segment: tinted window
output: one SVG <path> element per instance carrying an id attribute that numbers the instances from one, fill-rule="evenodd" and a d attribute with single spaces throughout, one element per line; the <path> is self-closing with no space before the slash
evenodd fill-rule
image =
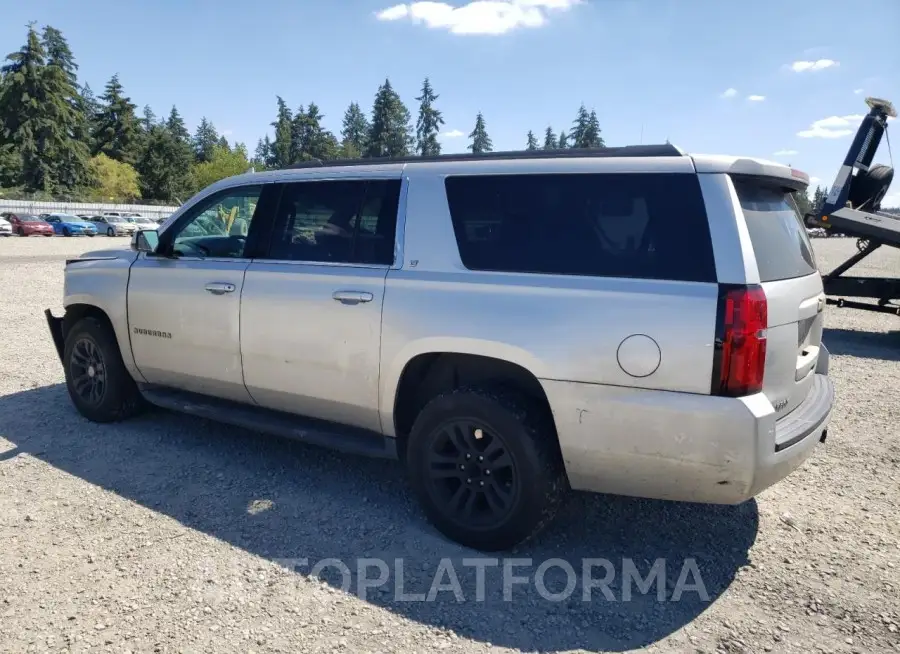
<path id="1" fill-rule="evenodd" d="M 285 185 L 267 258 L 299 261 L 377 264 L 389 265 L 393 263 L 395 235 L 400 188 L 400 180 L 349 180 L 343 181 L 299 182 Z"/>
<path id="2" fill-rule="evenodd" d="M 715 281 L 715 267 L 704 205 L 698 180 L 691 174 L 559 174 L 555 175 L 524 175 L 449 177 L 446 182 L 449 205 L 463 264 L 469 269 L 516 272 L 697 281 Z"/>
<path id="3" fill-rule="evenodd" d="M 746 221 L 754 251 L 761 281 L 766 282 L 805 276 L 817 270 L 813 250 L 798 209 L 789 191 L 752 181 L 735 180 L 735 186 Z"/>

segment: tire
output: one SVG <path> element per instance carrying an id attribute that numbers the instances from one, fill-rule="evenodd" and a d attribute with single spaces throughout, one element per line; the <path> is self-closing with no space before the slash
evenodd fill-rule
<path id="1" fill-rule="evenodd" d="M 92 422 L 107 423 L 120 421 L 137 414 L 143 407 L 143 400 L 135 382 L 124 366 L 115 334 L 109 325 L 93 317 L 87 317 L 76 323 L 67 333 L 63 357 L 67 389 L 73 403 L 80 414 Z M 94 385 L 95 393 L 83 392 L 85 383 Z M 100 384 L 93 380 L 102 380 Z"/>
<path id="2" fill-rule="evenodd" d="M 24 229 L 20 227 L 19 229 L 18 227 L 17 234 L 18 236 L 23 237 L 25 236 L 24 231 Z"/>
<path id="3" fill-rule="evenodd" d="M 490 552 L 508 550 L 532 538 L 551 522 L 569 489 L 550 412 L 515 393 L 495 388 L 470 387 L 455 390 L 433 398 L 418 415 L 410 432 L 406 461 L 411 484 L 428 518 L 443 535 L 467 547 Z M 479 515 L 461 516 L 450 508 L 448 500 L 452 497 L 478 511 Z M 506 510 L 490 516 L 483 515 L 491 504 L 499 507 L 499 489 L 510 492 Z M 481 461 L 478 452 L 495 458 L 492 467 Z M 449 434 L 455 422 L 460 428 L 453 439 Z M 496 457 L 497 446 L 503 450 L 503 456 Z M 434 452 L 440 452 L 441 459 L 436 462 Z M 432 474 L 439 467 L 440 475 Z"/>
<path id="4" fill-rule="evenodd" d="M 71 233 L 68 228 L 63 228 L 62 232 L 64 237 L 71 237 Z"/>
<path id="5" fill-rule="evenodd" d="M 91 237 L 91 238 L 95 236 L 97 234 L 93 233 L 86 233 L 86 236 Z"/>
<path id="6" fill-rule="evenodd" d="M 867 172 L 859 174 L 853 179 L 848 199 L 852 206 L 866 212 L 873 213 L 879 209 L 881 201 L 887 193 L 893 178 L 893 169 L 889 166 L 881 164 L 875 164 Z"/>

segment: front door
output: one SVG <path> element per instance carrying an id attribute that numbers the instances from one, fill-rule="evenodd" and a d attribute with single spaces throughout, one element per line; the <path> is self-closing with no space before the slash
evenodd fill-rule
<path id="1" fill-rule="evenodd" d="M 240 304 L 245 272 L 250 262 L 245 250 L 250 226 L 262 222 L 256 210 L 264 185 L 234 187 L 214 194 L 189 210 L 161 235 L 157 253 L 140 255 L 131 268 L 127 300 L 130 338 L 136 366 L 147 381 L 151 383 L 237 401 L 252 402 L 243 381 L 239 333 Z"/>
<path id="2" fill-rule="evenodd" d="M 285 184 L 267 256 L 255 259 L 247 269 L 241 311 L 241 346 L 245 382 L 255 401 L 269 408 L 379 431 L 378 392 L 382 308 L 387 271 L 393 262 L 396 223 L 401 182 L 398 178 L 373 180 L 310 181 Z"/>

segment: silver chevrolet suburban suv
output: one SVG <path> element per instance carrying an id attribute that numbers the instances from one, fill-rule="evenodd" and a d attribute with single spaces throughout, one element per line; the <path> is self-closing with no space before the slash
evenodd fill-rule
<path id="1" fill-rule="evenodd" d="M 814 254 L 790 192 L 806 190 L 808 176 L 781 164 L 739 157 L 691 156 L 671 145 L 305 164 L 291 169 L 247 174 L 219 181 L 193 198 L 158 229 L 137 231 L 128 250 L 96 250 L 66 263 L 63 318 L 46 312 L 72 401 L 81 414 L 96 423 L 125 419 L 149 404 L 338 449 L 401 459 L 426 515 L 445 536 L 478 550 L 507 550 L 539 531 L 551 519 L 569 489 L 705 503 L 742 503 L 795 470 L 825 437 L 834 399 L 822 337 L 825 297 Z"/>

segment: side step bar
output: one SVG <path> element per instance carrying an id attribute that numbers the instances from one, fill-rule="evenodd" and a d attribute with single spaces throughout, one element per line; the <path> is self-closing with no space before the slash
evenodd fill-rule
<path id="1" fill-rule="evenodd" d="M 140 384 L 141 395 L 150 403 L 158 407 L 280 437 L 292 439 L 342 452 L 376 458 L 397 459 L 396 440 L 375 432 L 252 406 L 183 391 Z"/>

